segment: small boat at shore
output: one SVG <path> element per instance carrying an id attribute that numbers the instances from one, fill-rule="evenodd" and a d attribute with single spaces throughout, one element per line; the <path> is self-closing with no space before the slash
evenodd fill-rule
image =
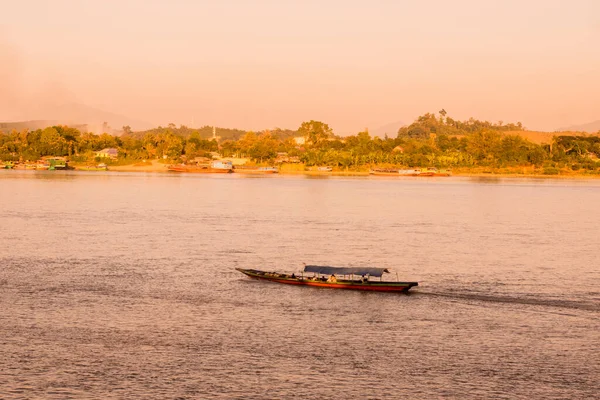
<path id="1" fill-rule="evenodd" d="M 449 170 L 442 169 L 442 170 L 432 167 L 421 170 L 418 176 L 429 177 L 446 177 L 451 176 L 451 171 Z"/>
<path id="2" fill-rule="evenodd" d="M 107 171 L 108 169 L 107 165 L 104 163 L 99 163 L 101 164 L 93 165 L 88 165 L 77 168 L 80 170 L 87 171 Z"/>
<path id="3" fill-rule="evenodd" d="M 370 175 L 382 176 L 397 176 L 399 172 L 399 170 L 398 169 L 388 168 L 374 168 L 369 171 Z"/>
<path id="4" fill-rule="evenodd" d="M 230 173 L 234 172 L 232 163 L 229 161 L 225 161 L 217 160 L 212 162 L 208 165 L 195 165 L 177 164 L 168 166 L 168 170 L 174 172 L 202 173 Z"/>
<path id="5" fill-rule="evenodd" d="M 379 168 L 374 168 L 370 170 L 370 175 L 381 176 L 389 176 L 412 177 L 439 177 L 443 176 L 446 177 L 451 175 L 450 170 L 438 170 L 437 168 L 415 169 L 401 169 Z"/>
<path id="6" fill-rule="evenodd" d="M 451 170 L 449 169 L 441 169 L 443 170 L 434 169 L 433 174 L 434 172 L 433 176 L 440 177 L 447 177 L 451 176 Z"/>
<path id="7" fill-rule="evenodd" d="M 279 173 L 279 169 L 276 167 L 253 167 L 237 166 L 233 168 L 236 173 L 262 174 L 272 174 Z"/>
<path id="8" fill-rule="evenodd" d="M 402 169 L 398 171 L 399 176 L 420 176 L 421 174 L 421 170 L 419 169 Z"/>
<path id="9" fill-rule="evenodd" d="M 418 282 L 407 282 L 382 280 L 383 273 L 389 273 L 389 269 L 365 267 L 362 268 L 307 265 L 302 272 L 298 274 L 294 273 L 290 274 L 284 273 L 261 271 L 262 270 L 235 268 L 240 272 L 252 278 L 262 280 L 285 284 L 309 286 L 325 288 L 368 291 L 389 292 L 406 292 L 413 287 L 418 286 Z M 379 278 L 379 280 L 370 279 L 371 277 Z"/>

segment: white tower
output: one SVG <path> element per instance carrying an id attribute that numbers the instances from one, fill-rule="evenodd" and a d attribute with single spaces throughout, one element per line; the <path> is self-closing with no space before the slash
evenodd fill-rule
<path id="1" fill-rule="evenodd" d="M 213 140 L 216 140 L 216 127 L 213 126 Z"/>

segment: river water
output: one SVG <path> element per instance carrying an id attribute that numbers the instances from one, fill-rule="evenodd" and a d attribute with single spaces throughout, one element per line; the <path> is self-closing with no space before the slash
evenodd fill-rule
<path id="1" fill-rule="evenodd" d="M 15 171 L 0 171 L 0 398 L 95 399 L 273 399 L 522 398 L 596 398 L 600 392 L 600 181 L 450 178 L 316 178 L 297 176 L 237 176 Z M 233 269 L 239 267 L 297 272 L 303 264 L 391 267 L 401 280 L 417 280 L 420 286 L 410 295 L 352 292 L 289 286 L 251 280 Z"/>

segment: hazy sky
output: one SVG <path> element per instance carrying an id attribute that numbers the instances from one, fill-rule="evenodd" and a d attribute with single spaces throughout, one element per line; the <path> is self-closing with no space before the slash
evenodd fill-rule
<path id="1" fill-rule="evenodd" d="M 445 108 L 452 117 L 523 122 L 528 128 L 550 130 L 567 125 L 600 119 L 600 0 L 366 0 L 213 0 L 70 0 L 0 0 L 0 121 L 31 116 L 55 103 L 75 101 L 156 124 L 214 125 L 250 129 L 281 127 L 297 128 L 303 120 L 316 119 L 329 123 L 337 133 L 354 133 L 367 126 L 372 129 L 396 121 L 411 122 L 417 115 Z"/>

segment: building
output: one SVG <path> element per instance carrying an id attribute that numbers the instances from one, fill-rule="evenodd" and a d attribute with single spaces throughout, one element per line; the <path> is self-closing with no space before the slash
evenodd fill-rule
<path id="1" fill-rule="evenodd" d="M 104 158 L 108 158 L 112 160 L 116 160 L 118 157 L 118 150 L 115 148 L 106 148 L 99 151 L 95 152 L 95 157 Z"/>

